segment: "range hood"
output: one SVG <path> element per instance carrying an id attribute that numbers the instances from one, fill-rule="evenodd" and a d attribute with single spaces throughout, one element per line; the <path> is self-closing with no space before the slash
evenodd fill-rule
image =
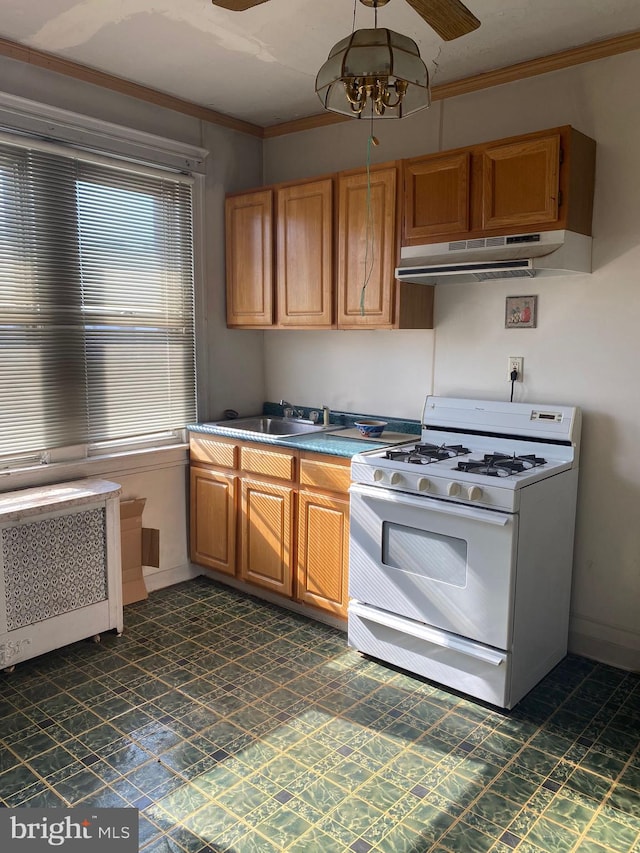
<path id="1" fill-rule="evenodd" d="M 401 248 L 401 260 L 395 274 L 397 280 L 431 285 L 447 283 L 481 281 L 521 277 L 552 276 L 591 273 L 591 237 L 566 230 L 554 230 L 531 233 L 471 239 Z"/>

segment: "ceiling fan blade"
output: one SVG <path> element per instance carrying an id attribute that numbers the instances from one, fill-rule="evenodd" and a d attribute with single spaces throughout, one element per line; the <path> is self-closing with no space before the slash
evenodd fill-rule
<path id="1" fill-rule="evenodd" d="M 212 0 L 212 4 L 219 7 L 233 11 L 244 11 L 267 1 L 268 0 Z"/>
<path id="2" fill-rule="evenodd" d="M 411 6 L 441 38 L 447 41 L 455 39 L 471 32 L 480 26 L 480 21 L 458 0 L 406 0 Z"/>

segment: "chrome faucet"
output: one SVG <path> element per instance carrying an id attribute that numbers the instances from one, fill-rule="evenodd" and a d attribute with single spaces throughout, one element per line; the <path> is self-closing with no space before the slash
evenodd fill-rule
<path id="1" fill-rule="evenodd" d="M 280 406 L 283 407 L 283 417 L 289 417 L 302 418 L 304 413 L 302 409 L 299 409 L 295 407 L 290 403 L 285 400 L 281 399 L 279 403 Z"/>

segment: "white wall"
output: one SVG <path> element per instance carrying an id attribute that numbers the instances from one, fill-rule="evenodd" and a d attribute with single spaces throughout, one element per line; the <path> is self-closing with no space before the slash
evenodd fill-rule
<path id="1" fill-rule="evenodd" d="M 204 209 L 203 280 L 196 294 L 199 416 L 201 420 L 220 418 L 224 409 L 230 407 L 253 412 L 260 408 L 265 396 L 261 332 L 231 333 L 226 329 L 224 309 L 224 193 L 260 184 L 262 180 L 261 140 L 201 122 L 196 119 L 0 56 L 0 86 L 5 92 L 171 139 L 207 148 Z M 122 498 L 146 498 L 142 521 L 144 526 L 160 529 L 160 569 L 144 569 L 148 587 L 152 589 L 191 575 L 188 553 L 188 503 L 187 452 L 161 452 L 134 463 L 129 459 L 59 468 L 40 468 L 32 474 L 13 478 L 3 477 L 0 486 L 2 491 L 85 476 L 97 476 L 117 482 L 122 486 Z"/>
<path id="2" fill-rule="evenodd" d="M 210 151 L 207 163 L 206 192 L 205 260 L 207 273 L 205 290 L 197 306 L 199 409 L 199 421 L 222 419 L 224 409 L 235 409 L 242 414 L 252 414 L 261 411 L 265 395 L 264 381 L 263 332 L 246 330 L 237 333 L 226 328 L 224 233 L 224 198 L 226 193 L 253 187 L 261 183 L 261 140 L 204 123 L 202 144 Z"/>
<path id="3" fill-rule="evenodd" d="M 592 276 L 440 286 L 436 290 L 436 329 L 432 332 L 387 332 L 265 333 L 267 397 L 325 404 L 365 411 L 417 417 L 425 393 L 509 399 L 505 367 L 508 355 L 524 355 L 525 380 L 515 399 L 582 406 L 584 418 L 570 641 L 572 650 L 640 670 L 640 454 L 636 447 L 640 433 L 640 397 L 637 393 L 640 246 L 640 86 L 640 51 L 437 103 L 432 109 L 399 122 L 377 122 L 375 132 L 382 144 L 374 152 L 378 161 L 446 149 L 569 123 L 598 142 Z M 269 140 L 265 143 L 265 180 L 272 182 L 365 164 L 368 125 L 354 122 Z M 540 296 L 537 329 L 504 330 L 505 296 L 531 293 Z M 320 387 L 322 399 L 310 399 Z"/>
<path id="4" fill-rule="evenodd" d="M 414 419 L 420 419 L 425 395 L 431 391 L 434 335 L 431 331 L 400 330 L 396 331 L 366 331 L 274 331 L 265 333 L 266 399 L 276 402 L 283 398 L 297 405 L 313 406 L 328 405 L 331 409 Z"/>

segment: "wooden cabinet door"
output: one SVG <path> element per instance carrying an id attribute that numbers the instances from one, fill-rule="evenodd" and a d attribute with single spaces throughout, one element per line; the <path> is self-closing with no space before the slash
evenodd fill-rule
<path id="1" fill-rule="evenodd" d="M 236 575 L 236 476 L 206 468 L 192 466 L 190 470 L 190 558 L 194 563 L 211 568 L 228 575 Z"/>
<path id="2" fill-rule="evenodd" d="M 270 188 L 260 191 L 226 198 L 225 211 L 226 241 L 227 319 L 227 326 L 256 328 L 273 325 L 274 320 L 273 277 L 273 193 Z"/>
<path id="3" fill-rule="evenodd" d="M 395 318 L 395 269 L 397 257 L 396 204 L 397 167 L 393 166 L 379 169 L 371 169 L 369 182 L 366 171 L 338 176 L 338 264 L 337 283 L 338 299 L 337 322 L 340 328 L 393 328 Z"/>
<path id="4" fill-rule="evenodd" d="M 291 597 L 293 590 L 292 573 L 294 489 L 287 486 L 242 478 L 241 552 L 241 579 L 284 595 Z"/>
<path id="5" fill-rule="evenodd" d="M 324 495 L 301 490 L 299 497 L 297 579 L 297 600 L 346 619 L 348 602 L 349 503 L 348 498 Z"/>
<path id="6" fill-rule="evenodd" d="M 471 156 L 469 150 L 446 156 L 437 155 L 407 160 L 404 165 L 404 245 L 416 245 L 425 240 L 430 241 L 435 237 L 446 239 L 452 234 L 469 231 L 470 225 L 470 170 Z"/>
<path id="7" fill-rule="evenodd" d="M 482 157 L 483 188 L 482 193 L 482 227 L 486 229 L 507 227 L 517 229 L 537 224 L 554 223 L 558 218 L 559 198 L 560 150 L 560 136 L 558 132 L 548 136 L 502 144 L 485 146 Z"/>
<path id="8" fill-rule="evenodd" d="M 285 327 L 307 327 L 330 328 L 333 320 L 333 180 L 329 178 L 278 188 L 276 192 L 276 206 L 277 240 L 276 245 L 277 325 Z"/>

